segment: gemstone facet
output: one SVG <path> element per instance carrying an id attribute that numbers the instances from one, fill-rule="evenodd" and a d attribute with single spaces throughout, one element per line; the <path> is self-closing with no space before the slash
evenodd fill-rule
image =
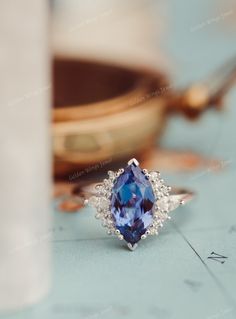
<path id="1" fill-rule="evenodd" d="M 111 198 L 111 212 L 114 220 L 115 228 L 119 230 L 125 241 L 133 245 L 137 243 L 145 233 L 152 223 L 153 221 L 153 217 L 155 198 L 151 183 L 139 167 L 133 163 L 128 165 L 122 174 L 118 177 L 113 186 Z"/>

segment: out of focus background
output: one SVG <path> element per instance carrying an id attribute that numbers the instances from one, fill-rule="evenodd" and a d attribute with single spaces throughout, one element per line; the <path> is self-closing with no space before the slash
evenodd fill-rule
<path id="1" fill-rule="evenodd" d="M 2 220 L 0 229 L 0 318 L 7 318 L 142 318 L 235 318 L 236 297 L 235 290 L 236 271 L 235 170 L 236 147 L 235 140 L 236 97 L 235 90 L 236 66 L 236 3 L 232 0 L 183 1 L 125 0 L 67 1 L 63 0 L 39 1 L 23 0 L 19 3 L 3 0 L 0 5 L 0 67 L 1 143 L 0 180 L 1 189 L 0 212 Z M 186 208 L 179 209 L 157 238 L 145 241 L 136 252 L 130 253 L 114 238 L 108 237 L 95 219 L 93 208 L 85 207 L 79 193 L 81 186 L 102 180 L 108 170 L 122 167 L 133 157 L 137 158 L 143 167 L 161 171 L 170 184 L 187 187 L 197 192 L 196 200 Z"/>

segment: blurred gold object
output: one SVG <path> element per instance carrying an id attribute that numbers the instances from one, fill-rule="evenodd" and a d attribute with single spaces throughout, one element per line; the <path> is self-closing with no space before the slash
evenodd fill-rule
<path id="1" fill-rule="evenodd" d="M 61 175 L 66 174 L 76 169 L 87 167 L 96 163 L 110 160 L 117 160 L 137 156 L 154 145 L 163 129 L 166 122 L 167 114 L 174 113 L 181 113 L 190 118 L 195 118 L 207 108 L 219 106 L 223 97 L 235 78 L 235 69 L 230 66 L 222 79 L 215 84 L 206 81 L 201 84 L 195 84 L 182 91 L 174 92 L 169 84 L 165 75 L 151 70 L 143 70 L 129 69 L 121 66 L 111 65 L 95 61 L 71 60 L 57 57 L 54 61 L 54 99 L 53 122 L 53 146 L 55 161 L 55 175 Z"/>
<path id="2" fill-rule="evenodd" d="M 69 61 L 57 59 L 54 65 L 54 102 L 55 108 L 53 114 L 53 138 L 56 174 L 66 172 L 73 164 L 77 167 L 89 166 L 97 162 L 101 162 L 110 158 L 117 159 L 134 154 L 148 148 L 153 143 L 165 124 L 165 107 L 164 96 L 156 89 L 161 88 L 167 88 L 167 82 L 162 74 L 151 73 L 144 70 L 140 71 L 132 70 L 120 67 L 85 61 Z"/>

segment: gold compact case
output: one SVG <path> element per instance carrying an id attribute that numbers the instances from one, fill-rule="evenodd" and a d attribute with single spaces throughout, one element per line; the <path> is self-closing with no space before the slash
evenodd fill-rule
<path id="1" fill-rule="evenodd" d="M 165 124 L 165 102 L 163 90 L 168 90 L 168 85 L 165 77 L 161 74 L 146 71 L 134 70 L 118 66 L 86 61 L 58 59 L 54 60 L 54 98 L 53 121 L 53 147 L 55 159 L 55 167 L 56 173 L 65 172 L 74 166 L 83 167 L 111 159 L 119 159 L 137 154 L 150 147 L 154 142 Z"/>
<path id="2" fill-rule="evenodd" d="M 212 93 L 207 83 L 194 85 L 180 92 L 174 92 L 166 77 L 163 73 L 146 69 L 136 69 L 95 61 L 57 57 L 53 61 L 53 121 L 52 125 L 53 135 L 54 170 L 56 176 L 68 174 L 76 169 L 78 170 L 100 162 L 122 160 L 130 157 L 139 156 L 152 147 L 158 140 L 165 125 L 168 114 L 175 112 L 184 114 L 193 119 L 210 106 L 216 106 L 220 104 L 221 98 L 226 90 L 225 84 L 227 76 L 220 82 L 224 83 Z M 219 91 L 223 87 L 225 91 Z"/>

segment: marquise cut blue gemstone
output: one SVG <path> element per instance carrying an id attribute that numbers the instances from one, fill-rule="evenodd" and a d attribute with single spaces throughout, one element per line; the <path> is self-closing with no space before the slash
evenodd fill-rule
<path id="1" fill-rule="evenodd" d="M 130 164 L 132 165 L 127 166 L 124 172 L 117 179 L 112 190 L 111 205 L 111 210 L 114 220 L 116 228 L 120 231 L 126 241 L 127 242 L 133 245 L 138 242 L 151 224 L 153 220 L 153 211 L 155 199 L 151 184 L 138 165 Z"/>

